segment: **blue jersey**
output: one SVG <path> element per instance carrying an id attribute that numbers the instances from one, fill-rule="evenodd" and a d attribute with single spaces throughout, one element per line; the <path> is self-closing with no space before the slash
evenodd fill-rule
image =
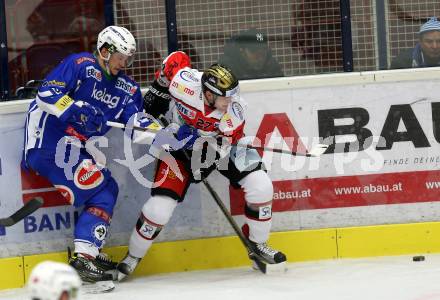
<path id="1" fill-rule="evenodd" d="M 142 97 L 139 85 L 121 72 L 116 76 L 106 76 L 98 61 L 92 54 L 84 52 L 72 55 L 63 60 L 44 80 L 35 99 L 30 105 L 26 120 L 25 141 L 25 156 L 29 149 L 35 148 L 50 149 L 55 149 L 59 140 L 66 135 L 75 136 L 84 142 L 92 135 L 98 134 L 83 132 L 82 128 L 64 120 L 64 114 L 73 101 L 84 101 L 102 110 L 107 120 L 126 123 L 133 114 L 142 110 Z M 99 133 L 103 136 L 111 127 L 104 126 Z"/>

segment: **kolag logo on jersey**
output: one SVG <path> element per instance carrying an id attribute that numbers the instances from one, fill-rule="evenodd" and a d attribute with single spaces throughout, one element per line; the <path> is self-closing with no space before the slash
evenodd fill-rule
<path id="1" fill-rule="evenodd" d="M 101 82 L 102 78 L 102 74 L 101 71 L 100 71 L 93 66 L 87 66 L 86 69 L 86 77 L 91 77 L 95 79 L 100 82 Z"/>
<path id="2" fill-rule="evenodd" d="M 107 94 L 106 92 L 106 88 L 104 88 L 104 90 L 97 89 L 96 87 L 96 83 L 95 82 L 93 89 L 91 97 L 97 100 L 105 103 L 110 108 L 114 108 L 118 105 L 120 98 L 121 97 L 115 96 L 110 95 L 112 94 Z"/>
<path id="3" fill-rule="evenodd" d="M 127 82 L 124 78 L 118 77 L 116 84 L 116 88 L 122 90 L 131 95 L 135 95 L 134 94 L 137 90 L 137 86 L 133 85 L 133 83 L 129 82 Z"/>

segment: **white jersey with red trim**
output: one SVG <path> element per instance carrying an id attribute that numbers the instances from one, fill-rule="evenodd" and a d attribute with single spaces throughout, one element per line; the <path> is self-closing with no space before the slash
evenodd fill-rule
<path id="1" fill-rule="evenodd" d="M 204 103 L 205 98 L 203 94 L 201 79 L 203 72 L 185 67 L 177 72 L 170 82 L 169 91 L 174 101 L 174 105 L 170 106 L 170 110 L 172 110 L 174 123 L 181 125 L 185 123 L 198 129 L 201 136 L 214 136 L 221 135 L 233 138 L 231 143 L 234 143 L 243 136 L 243 130 L 245 122 L 245 112 L 244 114 L 245 102 L 240 96 L 234 96 L 226 112 L 223 112 L 212 108 Z"/>

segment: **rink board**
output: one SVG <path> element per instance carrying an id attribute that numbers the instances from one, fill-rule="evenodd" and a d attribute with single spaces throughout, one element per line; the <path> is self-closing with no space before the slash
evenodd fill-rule
<path id="1" fill-rule="evenodd" d="M 23 261 L 23 257 L 12 257 L 8 258 L 4 258 L 0 259 L 0 289 L 6 289 L 20 287 L 24 286 L 24 274 Z"/>
<path id="2" fill-rule="evenodd" d="M 440 231 L 440 223 L 430 222 L 427 223 L 404 224 L 311 230 L 272 233 L 269 242 L 273 247 L 282 250 L 287 256 L 289 262 L 311 261 L 327 259 L 416 254 L 440 253 L 440 243 L 438 238 Z M 133 276 L 145 276 L 153 274 L 238 267 L 250 265 L 245 251 L 238 237 L 222 237 L 196 240 L 155 243 L 137 268 Z M 44 254 L 0 259 L 0 289 L 18 288 L 23 287 L 33 267 L 41 261 L 48 260 L 66 262 L 67 258 L 66 252 Z M 118 261 L 123 258 L 127 250 L 127 246 L 109 247 L 106 251 L 112 259 Z"/>

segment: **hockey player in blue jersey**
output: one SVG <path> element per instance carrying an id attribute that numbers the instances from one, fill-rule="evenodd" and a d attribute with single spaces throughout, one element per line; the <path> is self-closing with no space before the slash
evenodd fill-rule
<path id="1" fill-rule="evenodd" d="M 100 251 L 103 246 L 118 195 L 118 186 L 108 170 L 100 167 L 92 156 L 83 146 L 90 137 L 103 135 L 111 128 L 106 125 L 106 121 L 114 121 L 126 124 L 132 115 L 142 110 L 142 98 L 140 88 L 137 83 L 124 74 L 122 70 L 131 64 L 136 50 L 136 43 L 132 34 L 123 27 L 109 26 L 99 33 L 97 43 L 97 51 L 93 54 L 87 52 L 72 55 L 64 59 L 44 80 L 35 99 L 30 105 L 26 120 L 25 130 L 24 165 L 46 178 L 76 207 L 84 206 L 74 230 L 74 254 L 68 261 L 78 272 L 83 281 L 92 282 L 111 280 L 111 275 L 104 272 L 116 266 Z M 68 169 L 59 167 L 59 162 L 70 161 L 76 151 L 79 155 L 77 162 Z M 71 149 L 66 151 L 58 151 L 61 149 Z"/>

